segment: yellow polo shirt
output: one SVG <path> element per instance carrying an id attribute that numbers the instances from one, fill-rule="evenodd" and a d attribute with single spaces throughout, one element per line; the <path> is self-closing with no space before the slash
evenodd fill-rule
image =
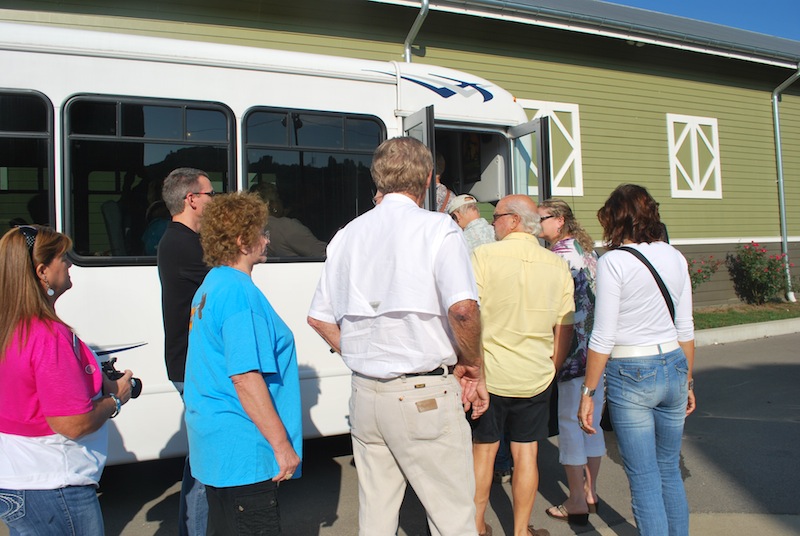
<path id="1" fill-rule="evenodd" d="M 487 388 L 491 394 L 509 397 L 531 397 L 543 392 L 552 381 L 556 373 L 552 359 L 554 336 L 553 329 L 556 324 L 572 324 L 574 311 L 574 283 L 566 261 L 540 245 L 537 239 L 529 233 L 516 232 L 508 235 L 501 241 L 478 246 L 471 255 L 481 307 L 482 333 Z"/>

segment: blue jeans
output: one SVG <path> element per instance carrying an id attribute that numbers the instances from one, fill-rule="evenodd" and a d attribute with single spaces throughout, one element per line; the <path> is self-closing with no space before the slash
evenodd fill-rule
<path id="1" fill-rule="evenodd" d="M 179 513 L 178 532 L 179 536 L 205 536 L 207 531 L 208 506 L 205 486 L 192 476 L 189 456 L 186 456 L 179 499 Z M 183 399 L 184 382 L 172 382 Z"/>
<path id="2" fill-rule="evenodd" d="M 683 351 L 679 349 L 660 355 L 638 358 L 609 359 L 607 366 L 607 401 L 619 448 L 631 489 L 633 511 L 639 533 L 644 536 L 687 536 L 689 532 L 689 510 L 679 466 L 680 452 L 688 395 L 688 365 Z"/>
<path id="3" fill-rule="evenodd" d="M 504 473 L 512 471 L 513 463 L 510 447 L 510 442 L 506 431 L 500 441 L 497 454 L 495 458 L 494 470 L 495 472 Z"/>
<path id="4" fill-rule="evenodd" d="M 10 536 L 104 536 L 104 524 L 95 486 L 69 486 L 53 490 L 16 490 L 0 489 L 0 518 L 9 527 Z"/>

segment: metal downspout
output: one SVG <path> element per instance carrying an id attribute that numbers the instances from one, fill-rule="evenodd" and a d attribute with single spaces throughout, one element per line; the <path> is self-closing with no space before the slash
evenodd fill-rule
<path id="1" fill-rule="evenodd" d="M 429 0 L 421 0 L 421 8 L 404 43 L 404 61 L 410 63 L 412 54 L 411 49 L 414 41 L 428 13 L 429 7 Z"/>
<path id="2" fill-rule="evenodd" d="M 785 196 L 784 189 L 784 179 L 782 159 L 782 145 L 780 132 L 779 111 L 779 103 L 782 93 L 796 81 L 800 78 L 800 64 L 798 64 L 798 71 L 791 76 L 772 92 L 772 103 L 777 173 L 781 236 L 781 250 L 784 255 L 786 282 L 786 299 L 791 302 L 797 302 L 792 288 L 791 275 L 789 264 L 788 247 L 788 236 L 786 218 Z"/>

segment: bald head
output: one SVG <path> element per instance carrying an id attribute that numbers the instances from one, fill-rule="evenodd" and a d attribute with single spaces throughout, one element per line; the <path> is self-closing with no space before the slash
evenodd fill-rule
<path id="1" fill-rule="evenodd" d="M 495 213 L 498 217 L 495 221 L 495 232 L 498 240 L 502 240 L 504 237 L 513 232 L 524 232 L 535 235 L 541 232 L 540 218 L 537 212 L 537 205 L 531 198 L 525 195 L 516 194 L 507 196 L 500 200 L 496 206 Z M 509 214 L 503 218 L 502 214 Z"/>

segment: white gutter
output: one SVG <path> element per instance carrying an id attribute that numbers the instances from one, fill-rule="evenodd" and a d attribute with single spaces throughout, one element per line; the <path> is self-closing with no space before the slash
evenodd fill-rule
<path id="1" fill-rule="evenodd" d="M 421 8 L 404 43 L 404 61 L 410 63 L 411 61 L 413 43 L 428 13 L 429 7 L 429 0 L 421 0 Z"/>
<path id="2" fill-rule="evenodd" d="M 760 56 L 734 52 L 729 52 L 706 46 L 688 44 L 675 41 L 644 36 L 640 33 L 600 29 L 588 25 L 563 23 L 532 16 L 522 16 L 506 13 L 462 7 L 435 5 L 431 9 L 438 11 L 517 23 L 575 32 L 676 49 L 778 67 L 794 69 L 797 65 L 793 62 L 768 59 Z M 418 6 L 417 0 L 369 0 L 373 2 L 412 7 Z"/>
<path id="3" fill-rule="evenodd" d="M 781 94 L 796 81 L 800 78 L 800 66 L 798 64 L 796 72 L 780 85 L 772 92 L 772 103 L 775 147 L 776 151 L 777 182 L 778 186 L 779 204 L 781 239 L 781 250 L 784 255 L 786 282 L 786 299 L 791 302 L 797 302 L 792 288 L 791 275 L 789 264 L 787 230 L 784 185 L 784 177 L 782 159 L 782 145 L 780 132 L 779 111 L 779 102 L 781 98 Z"/>

